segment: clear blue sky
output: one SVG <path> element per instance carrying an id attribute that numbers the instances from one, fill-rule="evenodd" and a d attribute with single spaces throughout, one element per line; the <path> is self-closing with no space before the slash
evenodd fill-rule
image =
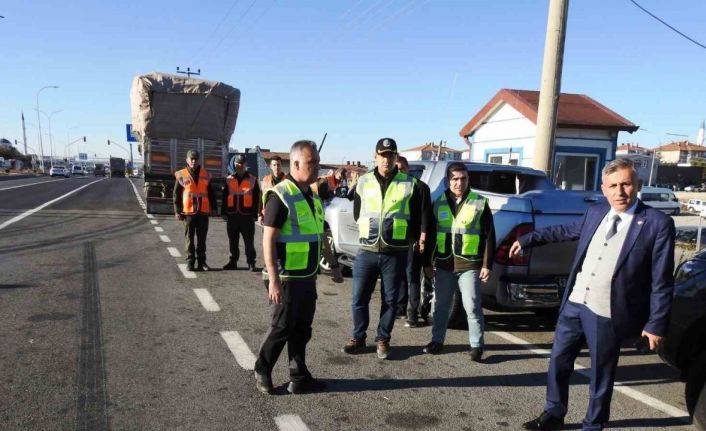
<path id="1" fill-rule="evenodd" d="M 317 1 L 271 0 L 70 1 L 9 0 L 0 4 L 0 56 L 3 60 L 0 84 L 0 137 L 22 141 L 20 111 L 26 113 L 28 145 L 38 150 L 36 91 L 46 85 L 59 85 L 40 94 L 41 111 L 63 110 L 52 118 L 52 132 L 57 149 L 62 152 L 68 140 L 85 134 L 89 142 L 80 149 L 99 156 L 125 153 L 105 144 L 107 138 L 126 146 L 124 127 L 130 121 L 129 92 L 132 76 L 153 71 L 174 72 L 177 66 L 200 68 L 205 79 L 222 81 L 242 90 L 241 111 L 230 146 L 239 149 L 256 145 L 282 151 L 300 137 L 318 141 L 328 133 L 322 161 L 370 160 L 376 139 L 384 136 L 395 137 L 401 149 L 444 139 L 452 148 L 465 148 L 458 130 L 501 88 L 539 89 L 548 1 L 494 0 L 325 0 Z M 706 51 L 677 35 L 626 0 L 573 0 L 570 4 L 562 86 L 562 91 L 589 95 L 645 129 L 656 132 L 620 133 L 619 142 L 637 142 L 648 147 L 677 138 L 664 133 L 688 134 L 694 142 L 699 125 L 706 115 Z M 640 4 L 697 41 L 706 44 L 706 3 L 702 0 L 637 0 Z M 47 121 L 42 118 L 42 129 L 47 132 Z"/>

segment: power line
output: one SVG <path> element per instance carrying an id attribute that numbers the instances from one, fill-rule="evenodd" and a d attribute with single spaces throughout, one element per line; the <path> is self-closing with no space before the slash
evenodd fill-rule
<path id="1" fill-rule="evenodd" d="M 205 39 L 203 43 L 196 52 L 195 57 L 201 54 L 206 47 L 208 43 L 216 34 L 220 28 L 229 16 L 237 4 L 239 0 L 234 0 L 230 7 L 226 13 L 212 31 L 209 36 Z"/>
<path id="2" fill-rule="evenodd" d="M 634 0 L 628 0 L 632 3 L 637 7 L 655 19 L 686 39 L 697 45 L 702 48 L 706 49 L 706 45 L 702 44 L 688 36 L 669 24 L 643 7 Z"/>

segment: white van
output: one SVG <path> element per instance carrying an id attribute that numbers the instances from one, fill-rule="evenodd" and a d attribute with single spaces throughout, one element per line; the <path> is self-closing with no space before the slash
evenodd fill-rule
<path id="1" fill-rule="evenodd" d="M 678 198 L 675 195 L 672 190 L 665 188 L 659 188 L 644 186 L 638 194 L 638 196 L 645 204 L 668 214 L 677 215 L 680 213 L 680 206 Z"/>

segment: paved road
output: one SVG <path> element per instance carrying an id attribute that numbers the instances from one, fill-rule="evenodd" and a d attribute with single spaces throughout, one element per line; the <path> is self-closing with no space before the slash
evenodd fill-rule
<path id="1" fill-rule="evenodd" d="M 286 394 L 287 366 L 281 360 L 273 374 L 277 395 L 265 396 L 255 390 L 252 373 L 253 357 L 269 322 L 268 306 L 260 276 L 242 270 L 190 274 L 180 270 L 183 232 L 181 224 L 169 216 L 145 216 L 136 193 L 142 184 L 136 179 L 97 179 L 92 177 L 49 180 L 44 178 L 3 181 L 0 185 L 0 364 L 0 429 L 67 429 L 300 430 L 398 430 L 402 429 L 489 430 L 518 429 L 520 423 L 541 411 L 548 351 L 552 340 L 552 321 L 529 314 L 487 314 L 486 359 L 483 364 L 472 363 L 466 355 L 466 331 L 449 331 L 446 354 L 428 357 L 421 352 L 430 336 L 430 328 L 407 329 L 399 321 L 393 334 L 391 360 L 378 361 L 371 346 L 365 354 L 349 356 L 340 351 L 350 329 L 350 279 L 340 286 L 320 277 L 318 308 L 307 358 L 313 373 L 330 385 L 326 393 L 295 396 Z M 692 429 L 684 415 L 683 387 L 676 374 L 653 355 L 642 356 L 626 345 L 618 372 L 619 386 L 613 400 L 613 429 Z M 224 222 L 212 218 L 208 248 L 208 264 L 218 268 L 228 260 Z M 569 429 L 578 429 L 587 401 L 587 378 L 577 373 L 572 384 Z M 587 352 L 583 352 L 579 365 L 589 367 Z M 375 298 L 372 310 L 379 310 L 379 298 Z"/>

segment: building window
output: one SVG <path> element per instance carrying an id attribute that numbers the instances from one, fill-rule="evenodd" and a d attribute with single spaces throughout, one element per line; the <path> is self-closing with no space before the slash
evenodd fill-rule
<path id="1" fill-rule="evenodd" d="M 502 164 L 503 159 L 502 156 L 489 156 L 489 163 L 496 164 Z"/>
<path id="2" fill-rule="evenodd" d="M 487 155 L 487 162 L 489 163 L 496 164 L 515 165 L 515 166 L 519 165 L 519 153 L 514 152 L 510 153 L 493 153 Z"/>
<path id="3" fill-rule="evenodd" d="M 595 190 L 597 173 L 598 156 L 594 155 L 572 155 L 560 153 L 556 155 L 554 171 L 554 183 L 556 186 L 566 190 Z"/>

